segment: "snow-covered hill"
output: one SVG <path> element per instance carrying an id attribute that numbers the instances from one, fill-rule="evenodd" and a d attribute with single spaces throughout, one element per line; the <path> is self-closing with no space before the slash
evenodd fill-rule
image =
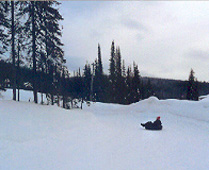
<path id="1" fill-rule="evenodd" d="M 13 169 L 29 170 L 38 169 L 53 170 L 58 169 L 67 170 L 71 169 L 76 170 L 154 170 L 162 169 L 177 170 L 208 170 L 209 164 L 209 97 L 197 102 L 191 101 L 167 100 L 159 100 L 153 97 L 128 106 L 112 104 L 95 103 L 90 106 L 85 105 L 83 110 L 76 109 L 72 110 L 65 110 L 56 106 L 38 105 L 27 102 L 30 95 L 25 92 L 25 102 L 15 102 L 10 100 L 6 91 L 4 99 L 0 99 L 0 169 L 4 170 Z M 163 131 L 148 131 L 141 128 L 139 123 L 154 119 L 160 115 L 163 126 Z"/>

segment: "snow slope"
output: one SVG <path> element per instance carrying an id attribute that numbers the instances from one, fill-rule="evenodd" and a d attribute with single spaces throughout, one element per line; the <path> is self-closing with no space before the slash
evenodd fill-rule
<path id="1" fill-rule="evenodd" d="M 13 169 L 29 170 L 37 169 L 86 170 L 155 170 L 161 169 L 178 170 L 207 170 L 209 166 L 209 98 L 206 98 L 200 101 L 159 100 L 153 97 L 128 106 L 98 103 L 93 104 L 89 107 L 85 105 L 83 110 L 76 109 L 72 110 L 65 110 L 56 106 L 38 105 L 27 102 L 15 102 L 10 100 L 6 91 L 4 100 L 0 100 L 0 169 L 6 170 Z M 164 127 L 162 131 L 148 131 L 143 129 L 139 124 L 149 120 L 153 120 L 160 115 Z"/>

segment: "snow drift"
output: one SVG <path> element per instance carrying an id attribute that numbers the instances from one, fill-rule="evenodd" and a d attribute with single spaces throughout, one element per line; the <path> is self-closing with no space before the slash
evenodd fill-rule
<path id="1" fill-rule="evenodd" d="M 108 170 L 117 170 L 137 169 L 144 170 L 157 169 L 182 170 L 187 169 L 194 170 L 199 169 L 204 170 L 208 169 L 209 165 L 208 159 L 209 155 L 209 135 L 208 131 L 209 127 L 209 97 L 199 101 L 159 100 L 155 97 L 150 98 L 128 106 L 112 104 L 95 103 L 90 106 L 84 105 L 84 109 L 65 110 L 56 106 L 39 105 L 27 102 L 30 95 L 26 91 L 25 102 L 15 102 L 10 100 L 9 93 L 5 92 L 3 100 L 0 100 L 0 149 L 1 153 L 0 160 L 0 169 L 63 169 Z M 157 116 L 161 116 L 163 127 L 163 131 L 148 131 L 140 127 L 140 123 L 150 120 L 154 120 Z"/>

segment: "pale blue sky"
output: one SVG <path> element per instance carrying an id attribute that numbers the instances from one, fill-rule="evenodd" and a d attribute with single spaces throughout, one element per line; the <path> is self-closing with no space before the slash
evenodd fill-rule
<path id="1" fill-rule="evenodd" d="M 138 63 L 140 72 L 142 76 L 149 76 L 187 80 L 189 75 L 190 70 L 192 67 L 198 80 L 205 81 L 209 81 L 209 2 L 185 1 L 146 1 L 62 1 L 60 7 L 60 11 L 64 18 L 63 25 L 63 38 L 65 54 L 69 70 L 74 71 L 80 67 L 83 68 L 86 61 L 91 64 L 97 56 L 97 46 L 99 42 L 101 46 L 103 64 L 106 73 L 108 73 L 111 43 L 113 39 L 116 46 L 120 46 L 122 57 L 125 61 L 126 67 L 132 64 L 133 60 Z"/>

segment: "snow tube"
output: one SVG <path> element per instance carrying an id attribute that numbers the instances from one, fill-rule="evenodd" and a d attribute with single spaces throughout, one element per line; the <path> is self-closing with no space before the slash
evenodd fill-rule
<path id="1" fill-rule="evenodd" d="M 145 125 L 145 129 L 148 130 L 162 130 L 162 126 L 158 127 L 146 127 Z"/>
<path id="2" fill-rule="evenodd" d="M 162 130 L 162 126 L 156 126 L 150 121 L 146 123 L 145 122 L 144 126 L 146 130 Z"/>

